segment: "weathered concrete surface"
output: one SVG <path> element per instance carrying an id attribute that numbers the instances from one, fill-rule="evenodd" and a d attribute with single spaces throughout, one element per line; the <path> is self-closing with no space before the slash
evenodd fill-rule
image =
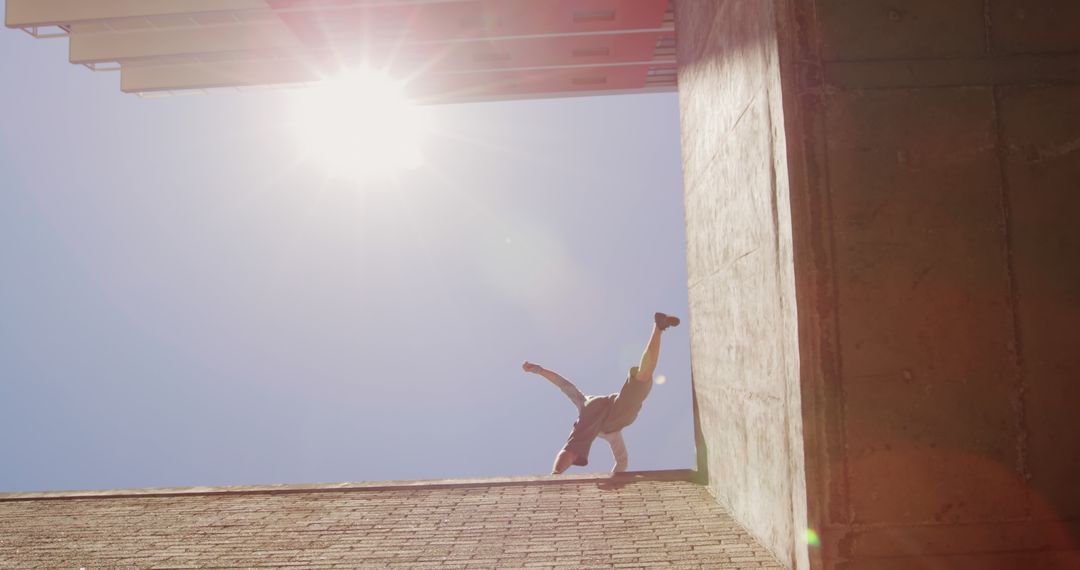
<path id="1" fill-rule="evenodd" d="M 1068 86 L 1013 87 L 999 90 L 998 97 L 1013 264 L 1017 336 L 1023 393 L 1023 420 L 1026 430 L 1023 450 L 1031 488 L 1033 515 L 1047 514 L 1073 520 L 1080 519 L 1080 452 L 1080 421 L 1076 412 L 1080 397 L 1080 217 L 1080 84 Z M 1074 544 L 1080 543 L 1080 533 L 1073 533 Z"/>
<path id="2" fill-rule="evenodd" d="M 698 450 L 708 474 L 709 489 L 755 537 L 789 567 L 808 565 L 804 537 L 806 516 L 793 273 L 785 145 L 775 13 L 771 2 L 735 0 L 682 0 L 676 9 L 688 253 L 691 339 L 696 408 L 701 432 Z"/>
<path id="3" fill-rule="evenodd" d="M 989 2 L 987 15 L 991 37 L 990 53 L 1027 54 L 1048 54 L 1058 52 L 1074 53 L 1080 50 L 1080 35 L 1076 30 L 1080 22 L 1080 3 L 1070 0 L 1046 0 L 1034 2 L 1030 0 L 994 0 Z"/>
<path id="4" fill-rule="evenodd" d="M 823 547 L 811 550 L 812 567 L 855 569 L 968 568 L 1080 568 L 1080 455 L 1080 425 L 1075 412 L 1080 396 L 1080 266 L 1080 70 L 1080 4 L 1067 0 L 1024 2 L 1020 0 L 783 0 L 780 32 L 798 306 L 809 519 L 823 537 Z"/>
<path id="5" fill-rule="evenodd" d="M 853 520 L 864 524 L 951 522 L 1020 517 L 1024 514 L 1023 502 L 987 501 L 984 497 L 1023 497 L 1013 399 L 1018 371 L 1008 349 L 1012 336 L 1000 183 L 994 143 L 993 98 L 988 89 L 849 92 L 834 95 L 826 111 L 829 184 L 833 210 L 840 349 L 843 365 L 845 428 L 849 483 L 849 507 Z M 956 486 L 954 475 L 966 472 L 968 482 Z"/>
<path id="6" fill-rule="evenodd" d="M 1075 415 L 1080 396 L 1080 41 L 1080 3 L 1070 0 L 766 0 L 680 2 L 677 15 L 696 407 L 711 491 L 789 567 L 864 569 L 959 568 L 1080 568 L 1080 422 Z M 808 552 L 795 537 L 803 522 L 803 510 L 823 542 Z M 792 332 L 792 297 L 797 298 L 797 347 Z"/>
<path id="7" fill-rule="evenodd" d="M 952 0 L 945 2 L 938 0 L 817 0 L 817 7 L 821 33 L 820 37 L 823 58 L 830 61 L 965 57 L 979 56 L 984 53 L 985 31 L 983 20 L 986 0 Z"/>
<path id="8" fill-rule="evenodd" d="M 0 568 L 301 568 L 305 569 L 408 568 L 587 568 L 780 569 L 779 565 L 728 517 L 701 485 L 687 480 L 684 471 L 620 475 L 619 479 L 555 478 L 330 486 L 277 486 L 270 488 L 113 491 L 107 496 L 84 494 L 0 495 Z"/>

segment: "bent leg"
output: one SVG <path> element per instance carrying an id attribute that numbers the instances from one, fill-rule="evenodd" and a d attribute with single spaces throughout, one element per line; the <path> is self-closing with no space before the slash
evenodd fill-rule
<path id="1" fill-rule="evenodd" d="M 586 397 L 578 390 L 574 384 L 560 375 L 545 369 L 540 374 L 550 382 L 560 389 L 570 400 L 577 408 L 580 412 L 585 403 Z"/>
<path id="2" fill-rule="evenodd" d="M 586 398 L 572 383 L 562 378 L 562 382 L 554 382 L 560 389 L 570 400 L 577 408 L 580 412 L 584 405 Z"/>

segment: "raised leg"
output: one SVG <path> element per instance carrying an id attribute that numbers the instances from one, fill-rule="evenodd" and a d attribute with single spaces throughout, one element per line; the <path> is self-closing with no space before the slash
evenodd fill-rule
<path id="1" fill-rule="evenodd" d="M 641 358 L 640 362 L 635 374 L 635 378 L 640 381 L 647 382 L 651 382 L 658 360 L 660 348 L 662 332 L 671 326 L 676 326 L 681 322 L 677 318 L 666 315 L 662 313 L 656 313 L 655 317 L 655 321 L 650 338 Z"/>

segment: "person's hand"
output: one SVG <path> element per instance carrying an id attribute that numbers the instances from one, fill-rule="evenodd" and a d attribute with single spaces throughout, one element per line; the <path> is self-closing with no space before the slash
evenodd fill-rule
<path id="1" fill-rule="evenodd" d="M 535 373 L 539 373 L 542 367 L 534 363 L 529 362 L 525 361 L 522 366 L 523 370 L 526 372 Z"/>

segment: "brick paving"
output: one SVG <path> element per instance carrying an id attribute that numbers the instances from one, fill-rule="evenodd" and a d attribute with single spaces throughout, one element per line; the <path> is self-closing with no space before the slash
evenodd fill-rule
<path id="1" fill-rule="evenodd" d="M 599 478 L 554 478 L 391 484 L 357 488 L 298 486 L 269 489 L 178 491 L 117 491 L 105 496 L 0 494 L 0 568 L 64 568 L 93 570 L 117 568 L 284 568 L 307 569 L 370 568 L 645 568 L 780 569 L 779 565 L 725 513 L 704 487 L 675 471 L 630 475 L 621 487 Z"/>

